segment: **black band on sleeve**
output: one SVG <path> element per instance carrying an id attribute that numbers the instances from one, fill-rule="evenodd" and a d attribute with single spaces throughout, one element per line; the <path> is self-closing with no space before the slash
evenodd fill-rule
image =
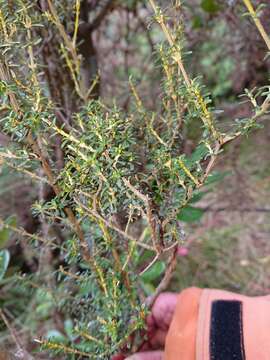
<path id="1" fill-rule="evenodd" d="M 210 333 L 210 360 L 245 360 L 245 353 L 243 337 L 242 305 L 242 302 L 234 301 L 219 300 L 212 303 Z"/>

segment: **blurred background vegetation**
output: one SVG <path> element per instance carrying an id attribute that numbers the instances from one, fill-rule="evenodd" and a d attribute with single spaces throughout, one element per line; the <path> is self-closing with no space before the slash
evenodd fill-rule
<path id="1" fill-rule="evenodd" d="M 265 120 L 264 127 L 226 145 L 216 167 L 219 175 L 214 183 L 207 186 L 205 196 L 196 202 L 197 211 L 183 217 L 183 240 L 178 251 L 177 269 L 168 289 L 176 291 L 191 285 L 220 288 L 254 295 L 270 293 L 270 202 L 270 154 L 269 150 L 270 134 L 270 124 Z M 166 11 L 171 27 L 183 21 L 185 37 L 185 61 L 189 74 L 194 77 L 200 74 L 215 105 L 219 129 L 229 130 L 232 118 L 244 118 L 250 115 L 251 106 L 241 98 L 245 88 L 252 89 L 268 85 L 270 64 L 265 44 L 240 0 L 193 0 L 181 1 L 181 7 L 171 7 L 171 1 L 163 0 L 159 2 Z M 81 20 L 84 24 L 78 34 L 81 44 L 79 49 L 84 59 L 82 66 L 86 87 L 94 82 L 91 96 L 95 99 L 100 98 L 108 106 L 115 104 L 128 113 L 132 108 L 129 78 L 133 77 L 139 95 L 148 109 L 158 111 L 161 106 L 160 101 L 161 86 L 163 79 L 160 63 L 156 56 L 156 45 L 164 39 L 164 34 L 151 20 L 152 10 L 147 1 L 133 0 L 82 0 L 81 5 Z M 4 358 L 24 359 L 28 358 L 47 359 L 46 353 L 34 354 L 32 339 L 47 335 L 61 338 L 63 332 L 67 337 L 72 326 L 68 320 L 64 321 L 54 308 L 52 296 L 40 290 L 33 301 L 31 291 L 20 285 L 19 280 L 9 286 L 8 279 L 17 272 L 31 274 L 39 269 L 41 260 L 59 264 L 58 254 L 37 254 L 21 234 L 11 230 L 16 226 L 32 234 L 39 231 L 41 224 L 30 208 L 40 195 L 40 190 L 28 177 L 0 164 L 0 218 L 7 219 L 10 229 L 0 226 L 0 248 L 10 250 L 10 263 L 0 288 L 0 302 L 13 312 L 2 316 L 0 339 Z M 49 32 L 42 34 L 47 39 L 40 47 L 40 51 L 45 60 L 44 68 L 52 90 L 50 95 L 59 106 L 58 119 L 64 117 L 68 127 L 73 112 L 79 107 L 71 89 L 71 80 L 62 69 L 62 60 L 53 45 L 55 35 Z M 185 154 L 191 154 L 195 148 L 202 131 L 197 122 L 190 122 L 183 132 L 181 142 Z M 261 6 L 262 2 L 257 0 L 252 3 L 260 9 L 260 18 L 267 32 L 270 33 L 270 5 Z M 59 15 L 67 30 L 69 25 L 65 14 L 73 12 L 74 2 L 62 0 L 59 9 L 65 9 Z M 157 269 L 145 279 L 145 291 L 150 293 L 162 269 Z M 11 140 L 6 134 L 0 132 L 0 145 L 7 146 Z M 46 1 L 40 0 L 36 4 L 43 12 L 46 8 Z M 62 156 L 60 151 L 55 155 L 61 169 Z M 18 352 L 20 348 L 28 349 L 33 355 Z M 9 356 L 5 351 L 14 348 L 14 340 L 17 347 L 15 353 L 11 351 Z M 62 235 L 55 225 L 53 237 Z M 51 195 L 49 190 L 44 196 L 50 200 Z M 7 316 L 10 322 L 4 322 Z"/>

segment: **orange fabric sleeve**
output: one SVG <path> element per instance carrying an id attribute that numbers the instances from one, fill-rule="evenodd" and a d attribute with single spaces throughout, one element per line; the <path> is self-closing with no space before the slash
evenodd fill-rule
<path id="1" fill-rule="evenodd" d="M 210 289 L 189 288 L 180 293 L 172 322 L 166 339 L 165 348 L 165 360 L 197 360 L 224 359 L 233 358 L 249 360 L 270 360 L 270 296 L 254 297 L 250 297 L 220 290 Z M 243 342 L 240 342 L 235 331 L 236 327 L 231 325 L 235 320 L 231 311 L 226 304 L 237 304 L 241 304 L 241 312 L 238 322 L 241 322 L 239 329 Z M 231 351 L 231 347 L 226 346 L 226 336 L 233 345 L 239 345 L 242 354 L 235 357 L 228 357 L 226 354 Z M 216 304 L 221 304 L 222 308 L 218 318 L 215 318 L 215 312 L 213 312 Z M 214 334 L 216 337 L 212 338 L 213 332 L 216 328 L 221 331 Z"/>
<path id="2" fill-rule="evenodd" d="M 201 295 L 197 328 L 196 360 L 209 360 L 211 356 L 209 352 L 210 335 L 211 313 L 212 304 L 216 301 L 237 301 L 241 302 L 243 310 L 242 314 L 243 330 L 243 342 L 245 355 L 243 357 L 247 360 L 270 360 L 270 296 L 250 297 L 226 291 L 211 289 L 204 289 Z"/>
<path id="3" fill-rule="evenodd" d="M 196 287 L 187 289 L 180 293 L 177 304 L 174 316 L 166 339 L 165 352 L 165 360 L 196 360 L 196 339 L 199 310 L 199 304 L 202 290 Z"/>

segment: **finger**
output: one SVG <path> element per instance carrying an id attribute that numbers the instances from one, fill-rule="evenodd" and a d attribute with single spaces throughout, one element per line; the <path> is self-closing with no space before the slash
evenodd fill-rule
<path id="1" fill-rule="evenodd" d="M 115 355 L 110 359 L 113 360 L 125 360 L 125 356 L 123 355 Z"/>
<path id="2" fill-rule="evenodd" d="M 140 348 L 139 351 L 143 351 L 158 350 L 163 349 L 165 346 L 165 340 L 167 335 L 167 331 L 162 331 L 164 330 L 157 329 L 153 335 L 148 337 L 147 341 L 144 342 Z"/>
<path id="3" fill-rule="evenodd" d="M 159 351 L 155 351 L 153 352 L 147 352 L 135 354 L 130 357 L 129 357 L 125 360 L 164 360 L 164 352 Z"/>
<path id="4" fill-rule="evenodd" d="M 152 337 L 149 337 L 148 342 L 151 349 L 155 350 L 164 348 L 165 344 L 165 340 L 167 335 L 167 331 L 161 330 L 162 329 L 157 329 Z"/>
<path id="5" fill-rule="evenodd" d="M 147 322 L 149 327 L 151 328 L 154 326 L 163 330 L 168 330 L 169 327 L 173 317 L 174 312 L 176 307 L 178 296 L 177 294 L 171 293 L 163 293 L 158 297 L 153 306 L 151 315 L 148 318 Z"/>

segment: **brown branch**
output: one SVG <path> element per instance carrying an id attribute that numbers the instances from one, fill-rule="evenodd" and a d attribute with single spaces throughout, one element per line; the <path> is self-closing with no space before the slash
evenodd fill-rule
<path id="1" fill-rule="evenodd" d="M 238 138 L 242 135 L 242 131 L 239 131 L 231 135 L 227 135 L 222 138 L 216 143 L 214 151 L 208 164 L 199 186 L 197 187 L 199 187 L 203 186 L 205 181 L 209 175 L 216 162 L 219 152 L 222 148 L 225 145 L 234 140 Z M 256 111 L 256 112 L 250 119 L 251 123 L 256 121 L 268 112 L 270 108 L 270 98 L 268 95 L 261 106 L 260 110 Z M 246 124 L 246 129 L 247 129 L 249 125 L 249 121 L 247 125 Z"/>
<path id="2" fill-rule="evenodd" d="M 23 346 L 21 343 L 21 342 L 15 329 L 12 327 L 4 313 L 2 309 L 0 309 L 0 315 L 4 323 L 8 329 L 16 345 L 18 353 L 22 355 L 25 360 L 32 360 L 34 359 L 27 351 Z"/>
<path id="3" fill-rule="evenodd" d="M 222 146 L 219 142 L 217 142 L 213 153 L 202 178 L 200 181 L 199 185 L 196 187 L 199 188 L 204 185 L 205 181 L 209 175 L 213 167 L 214 166 L 218 156 L 220 150 Z"/>
<path id="4" fill-rule="evenodd" d="M 90 25 L 89 23 L 89 30 L 92 31 L 93 31 L 100 26 L 101 23 L 105 17 L 108 13 L 109 12 L 113 10 L 116 0 L 108 0 L 107 4 L 104 6 L 100 12 L 96 17 Z"/>
<path id="5" fill-rule="evenodd" d="M 157 253 L 157 254 L 161 254 L 163 252 L 164 248 L 162 241 L 162 239 L 159 239 L 157 235 L 158 219 L 157 220 L 154 214 L 154 208 L 152 202 L 148 197 L 148 196 L 143 194 L 130 183 L 127 179 L 123 178 L 124 183 L 137 197 L 143 201 L 146 207 L 147 215 L 147 220 L 151 230 L 151 237 L 153 245 Z"/>
<path id="6" fill-rule="evenodd" d="M 153 295 L 152 295 L 146 299 L 146 305 L 150 308 L 152 307 L 155 301 L 160 294 L 161 293 L 165 290 L 166 290 L 170 282 L 177 264 L 177 246 L 175 246 L 172 251 L 172 252 L 169 257 L 167 264 L 166 270 L 163 278 L 158 286 L 155 291 Z"/>
<path id="7" fill-rule="evenodd" d="M 81 68 L 81 75 L 84 80 L 85 89 L 89 89 L 89 96 L 94 99 L 98 99 L 100 91 L 99 81 L 95 81 L 98 77 L 98 62 L 97 53 L 93 39 L 93 34 L 94 29 L 92 29 L 90 24 L 88 23 L 89 5 L 87 0 L 83 0 L 81 5 L 80 18 L 80 24 L 78 30 L 78 52 L 82 55 Z"/>

